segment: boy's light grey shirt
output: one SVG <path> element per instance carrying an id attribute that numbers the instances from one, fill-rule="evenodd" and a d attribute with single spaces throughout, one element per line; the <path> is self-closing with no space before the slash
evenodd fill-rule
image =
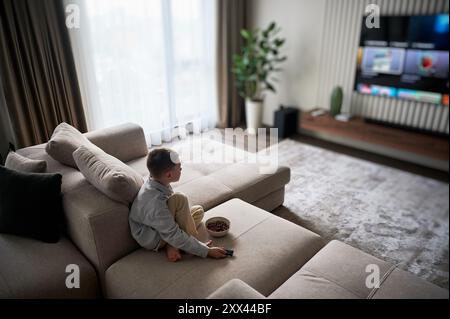
<path id="1" fill-rule="evenodd" d="M 144 248 L 152 250 L 157 250 L 160 241 L 163 240 L 167 243 L 184 251 L 202 257 L 207 257 L 209 249 L 206 244 L 202 243 L 192 236 L 183 231 L 175 221 L 173 215 L 169 210 L 167 204 L 167 200 L 173 193 L 172 187 L 166 187 L 153 179 L 149 178 L 143 185 L 140 190 L 132 205 L 129 216 L 129 222 L 133 238 Z"/>

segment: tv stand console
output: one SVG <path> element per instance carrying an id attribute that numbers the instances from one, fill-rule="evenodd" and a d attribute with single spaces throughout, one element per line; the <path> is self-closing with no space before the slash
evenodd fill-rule
<path id="1" fill-rule="evenodd" d="M 340 144 L 387 156 L 444 171 L 449 171 L 449 140 L 448 135 L 431 135 L 428 133 L 402 129 L 395 127 L 376 124 L 359 117 L 354 117 L 350 121 L 346 122 L 337 121 L 328 114 L 314 117 L 310 112 L 302 112 L 300 122 L 300 133 L 319 138 Z"/>
<path id="2" fill-rule="evenodd" d="M 427 130 L 410 126 L 402 125 L 374 119 L 368 118 L 364 118 L 365 123 L 378 125 L 392 128 L 399 129 L 416 133 L 432 136 L 442 138 L 448 138 L 450 136 L 444 133 Z"/>

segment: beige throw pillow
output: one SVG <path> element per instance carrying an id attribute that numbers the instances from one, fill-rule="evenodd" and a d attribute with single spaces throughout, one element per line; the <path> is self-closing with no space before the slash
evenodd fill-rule
<path id="1" fill-rule="evenodd" d="M 72 155 L 75 150 L 82 145 L 86 145 L 93 148 L 98 148 L 93 144 L 80 132 L 75 128 L 67 123 L 63 122 L 56 127 L 53 133 L 51 138 L 46 145 L 46 152 L 53 158 L 61 163 L 72 167 L 77 168 L 77 167 Z"/>
<path id="2" fill-rule="evenodd" d="M 45 160 L 35 160 L 27 158 L 17 153 L 10 151 L 7 156 L 5 163 L 5 167 L 11 169 L 23 172 L 34 173 L 45 173 L 47 169 L 47 164 Z"/>
<path id="3" fill-rule="evenodd" d="M 141 175 L 125 164 L 121 161 L 98 148 L 93 148 L 81 146 L 73 152 L 74 160 L 80 171 L 90 183 L 103 193 L 112 199 L 128 205 L 133 202 L 143 183 L 143 179 Z"/>

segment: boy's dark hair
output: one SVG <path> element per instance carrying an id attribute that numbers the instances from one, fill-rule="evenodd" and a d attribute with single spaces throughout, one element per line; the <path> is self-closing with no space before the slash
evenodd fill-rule
<path id="1" fill-rule="evenodd" d="M 153 150 L 148 154 L 147 163 L 147 167 L 152 177 L 160 177 L 163 173 L 177 165 L 171 160 L 171 150 L 166 148 L 159 148 Z"/>

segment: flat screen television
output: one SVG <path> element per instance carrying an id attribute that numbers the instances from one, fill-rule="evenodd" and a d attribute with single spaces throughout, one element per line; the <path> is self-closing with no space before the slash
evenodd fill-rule
<path id="1" fill-rule="evenodd" d="M 358 93 L 413 100 L 449 106 L 449 14 L 440 15 L 402 16 L 381 16 L 379 28 L 368 28 L 363 18 L 357 58 L 357 67 L 355 81 L 355 89 Z"/>

